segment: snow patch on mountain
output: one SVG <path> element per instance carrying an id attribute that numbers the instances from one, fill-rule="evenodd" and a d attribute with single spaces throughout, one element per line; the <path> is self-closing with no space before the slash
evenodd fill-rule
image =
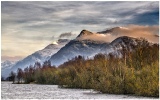
<path id="1" fill-rule="evenodd" d="M 69 40 L 67 39 L 61 39 L 57 41 L 57 44 L 53 44 L 53 43 L 48 45 L 48 46 L 41 50 L 37 51 L 34 53 L 19 61 L 12 66 L 9 66 L 10 68 L 6 70 L 7 69 L 2 69 L 2 75 L 3 77 L 7 77 L 11 71 L 12 71 L 16 72 L 18 68 L 24 69 L 25 68 L 31 65 L 33 66 L 35 63 L 36 62 L 40 62 L 41 64 L 45 61 L 50 59 L 50 57 L 54 54 L 59 50 L 61 50 L 59 49 L 65 45 L 65 44 L 69 42 Z"/>
<path id="2" fill-rule="evenodd" d="M 16 61 L 11 61 L 7 60 L 1 63 L 1 69 L 9 68 L 16 63 L 14 62 Z"/>

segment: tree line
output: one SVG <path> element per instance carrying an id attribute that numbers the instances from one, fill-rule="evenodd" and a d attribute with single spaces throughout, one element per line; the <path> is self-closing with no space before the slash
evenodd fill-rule
<path id="1" fill-rule="evenodd" d="M 121 50 L 122 57 L 116 57 L 112 54 L 104 55 L 106 54 L 99 54 L 95 55 L 92 59 L 86 59 L 82 56 L 78 56 L 66 62 L 58 67 L 52 66 L 51 65 L 50 61 L 46 61 L 41 65 L 40 63 L 36 62 L 34 66 L 30 66 L 26 68 L 23 70 L 19 68 L 16 75 L 14 72 L 11 72 L 10 76 L 13 80 L 13 83 L 15 78 L 17 78 L 19 84 L 23 81 L 24 83 L 28 83 L 33 82 L 40 84 L 55 84 L 60 86 L 61 87 L 74 88 L 89 89 L 93 89 L 97 91 L 99 91 L 103 93 L 126 94 L 131 94 L 135 95 L 148 96 L 159 97 L 159 44 L 155 44 L 151 45 L 151 44 L 144 40 L 142 43 L 137 44 L 137 45 L 134 49 L 134 51 L 130 51 L 124 47 L 122 51 Z"/>

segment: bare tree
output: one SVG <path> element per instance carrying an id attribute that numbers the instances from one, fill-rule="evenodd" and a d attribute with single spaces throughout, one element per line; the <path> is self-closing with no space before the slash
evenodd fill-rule
<path id="1" fill-rule="evenodd" d="M 18 68 L 17 72 L 17 76 L 18 82 L 19 84 L 22 80 L 23 76 L 23 70 L 20 68 Z"/>
<path id="2" fill-rule="evenodd" d="M 15 82 L 16 72 L 15 74 L 12 70 L 9 77 L 9 80 L 13 81 L 13 84 Z"/>

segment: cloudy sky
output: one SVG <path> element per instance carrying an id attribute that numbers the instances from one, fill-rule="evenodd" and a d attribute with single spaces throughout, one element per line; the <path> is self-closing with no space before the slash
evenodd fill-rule
<path id="1" fill-rule="evenodd" d="M 159 25 L 159 1 L 150 2 L 152 1 L 144 2 L 132 2 L 134 1 L 126 2 L 121 1 L 117 2 L 114 1 L 110 2 L 103 1 L 99 2 L 88 1 L 90 2 L 85 1 L 81 2 L 75 1 L 70 2 L 68 1 L 64 2 L 60 1 L 52 1 L 48 2 L 38 1 L 34 2 L 30 1 L 26 2 L 14 1 L 11 2 L 3 1 L 1 3 L 1 44 L 2 44 L 1 48 L 1 52 L 2 60 L 17 60 L 23 58 L 28 55 L 38 50 L 42 49 L 49 44 L 55 41 L 59 38 L 65 36 L 63 33 L 69 32 L 70 35 L 65 37 L 72 39 L 78 35 L 82 29 L 86 29 L 95 32 L 100 31 L 117 26 L 126 26 L 132 24 L 150 26 L 155 25 Z"/>

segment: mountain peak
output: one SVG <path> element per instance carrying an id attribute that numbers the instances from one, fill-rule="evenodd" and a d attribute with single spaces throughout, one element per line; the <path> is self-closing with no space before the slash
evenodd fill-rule
<path id="1" fill-rule="evenodd" d="M 80 37 L 86 35 L 92 35 L 93 33 L 89 31 L 84 29 L 84 31 L 83 29 L 77 37 Z"/>

